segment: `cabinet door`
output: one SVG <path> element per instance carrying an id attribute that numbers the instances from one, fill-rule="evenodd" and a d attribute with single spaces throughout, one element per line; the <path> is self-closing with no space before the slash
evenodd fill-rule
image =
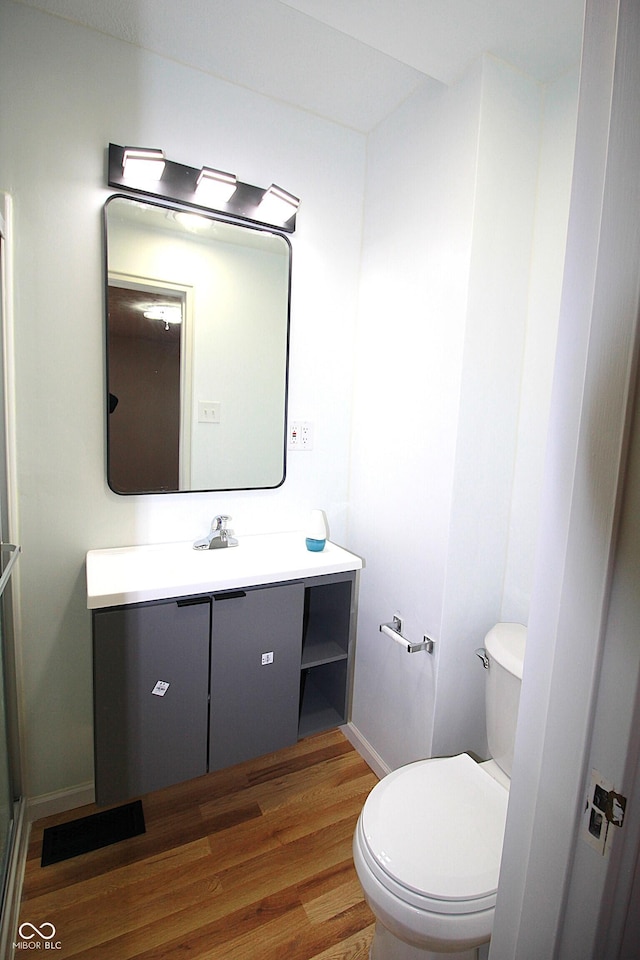
<path id="1" fill-rule="evenodd" d="M 214 595 L 212 629 L 210 731 L 210 770 L 218 769 L 289 746 L 297 741 L 304 587 L 300 581 L 281 585 Z"/>
<path id="2" fill-rule="evenodd" d="M 207 746 L 210 598 L 194 598 L 186 601 L 157 602 L 147 606 L 118 608 L 94 613 L 94 690 L 96 799 L 98 803 L 114 803 L 207 773 Z"/>

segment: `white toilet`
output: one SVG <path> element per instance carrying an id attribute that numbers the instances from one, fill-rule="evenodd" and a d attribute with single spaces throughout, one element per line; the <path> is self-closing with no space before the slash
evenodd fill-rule
<path id="1" fill-rule="evenodd" d="M 353 844 L 355 867 L 367 901 L 377 920 L 370 956 L 371 960 L 437 960 L 445 955 L 451 960 L 476 960 L 479 946 L 491 938 L 506 815 L 527 628 L 516 623 L 500 623 L 491 629 L 485 638 L 486 692 L 486 723 L 491 760 L 478 764 L 466 754 L 413 762 L 387 775 L 369 794 L 358 821 Z"/>

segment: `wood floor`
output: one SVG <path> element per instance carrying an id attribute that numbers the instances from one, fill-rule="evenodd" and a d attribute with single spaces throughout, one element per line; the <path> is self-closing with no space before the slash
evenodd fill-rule
<path id="1" fill-rule="evenodd" d="M 24 883 L 20 923 L 55 924 L 57 949 L 51 956 L 89 960 L 349 960 L 366 960 L 373 933 L 373 919 L 363 897 L 352 863 L 351 842 L 359 810 L 377 778 L 337 729 L 302 741 L 295 747 L 143 797 L 146 834 L 42 869 L 40 862 L 43 828 L 97 811 L 91 806 L 33 823 Z"/>

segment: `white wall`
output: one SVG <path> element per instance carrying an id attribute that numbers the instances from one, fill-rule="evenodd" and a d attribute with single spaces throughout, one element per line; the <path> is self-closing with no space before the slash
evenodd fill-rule
<path id="1" fill-rule="evenodd" d="M 443 756 L 467 749 L 485 757 L 484 691 L 485 675 L 473 651 L 482 645 L 487 630 L 500 619 L 503 593 L 516 446 L 527 310 L 541 121 L 541 85 L 494 58 L 484 57 L 480 81 L 479 130 L 474 177 L 474 218 L 458 422 L 455 470 L 440 644 L 432 753 Z"/>
<path id="2" fill-rule="evenodd" d="M 575 144 L 578 86 L 578 67 L 545 87 L 530 277 L 527 323 L 519 408 L 518 435 L 511 502 L 510 525 L 501 620 L 526 623 L 533 580 L 540 508 L 544 461 L 562 283 Z"/>
<path id="3" fill-rule="evenodd" d="M 280 483 L 283 473 L 286 365 L 285 350 L 287 336 L 285 322 L 288 303 L 288 248 L 283 240 L 281 245 L 260 249 L 241 246 L 237 243 L 220 244 L 217 272 L 209 271 L 209 285 L 198 285 L 198 303 L 194 303 L 194 372 L 192 406 L 191 483 L 193 489 L 259 487 L 273 487 Z M 198 423 L 198 400 L 220 401 L 220 423 L 215 425 Z"/>
<path id="4" fill-rule="evenodd" d="M 391 768 L 417 757 L 468 750 L 485 756 L 483 671 L 473 654 L 488 628 L 508 612 L 513 619 L 527 621 L 549 400 L 569 196 L 576 93 L 575 79 L 547 89 L 493 58 L 485 57 L 451 88 L 432 86 L 416 93 L 370 137 L 352 453 L 350 543 L 367 561 L 362 573 L 353 719 L 359 737 Z M 405 634 L 414 642 L 426 634 L 436 641 L 435 655 L 409 655 L 378 633 L 378 625 L 398 612 L 405 618 Z M 547 267 L 551 271 L 544 299 L 540 292 Z"/>
<path id="5" fill-rule="evenodd" d="M 138 49 L 18 4 L 0 6 L 0 121 L 2 128 L 0 187 L 14 197 L 18 465 L 21 559 L 23 694 L 27 794 L 32 797 L 84 783 L 92 778 L 92 701 L 90 619 L 85 607 L 84 554 L 91 547 L 197 538 L 205 533 L 215 512 L 231 513 L 237 533 L 301 527 L 310 507 L 326 509 L 334 539 L 344 542 L 354 322 L 360 249 L 365 139 L 360 135 Z M 108 142 L 162 146 L 169 158 L 193 166 L 208 164 L 235 171 L 242 180 L 264 186 L 277 181 L 302 198 L 293 255 L 290 415 L 315 422 L 315 450 L 291 456 L 286 484 L 277 490 L 257 493 L 179 495 L 123 498 L 109 492 L 105 478 L 102 206 L 109 192 L 104 185 Z"/>
<path id="6" fill-rule="evenodd" d="M 379 632 L 379 625 L 398 613 L 404 618 L 404 634 L 412 640 L 421 640 L 424 632 L 439 639 L 453 479 L 467 291 L 465 275 L 470 261 L 473 208 L 473 179 L 478 123 L 478 72 L 452 90 L 434 82 L 411 97 L 369 137 L 365 231 L 358 333 L 351 472 L 349 543 L 366 561 L 361 576 L 353 712 L 353 725 L 390 768 L 424 755 L 431 745 L 436 659 L 423 653 L 410 655 Z"/>

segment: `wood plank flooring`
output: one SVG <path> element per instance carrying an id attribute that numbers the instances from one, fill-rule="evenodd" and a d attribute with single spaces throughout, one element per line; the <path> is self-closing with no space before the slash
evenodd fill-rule
<path id="1" fill-rule="evenodd" d="M 43 828 L 95 812 L 93 805 L 37 822 L 32 825 L 19 923 L 55 924 L 58 948 L 52 956 L 85 960 L 346 960 L 366 960 L 373 933 L 373 918 L 364 901 L 352 862 L 351 843 L 356 821 L 366 797 L 378 779 L 337 729 L 302 740 L 294 747 L 143 797 L 146 834 L 42 869 L 40 862 Z"/>

